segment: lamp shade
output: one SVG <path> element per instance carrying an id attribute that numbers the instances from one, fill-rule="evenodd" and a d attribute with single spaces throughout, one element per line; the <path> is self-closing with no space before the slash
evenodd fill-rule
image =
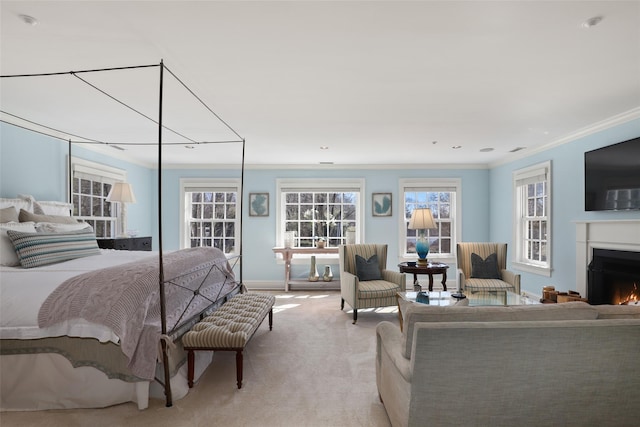
<path id="1" fill-rule="evenodd" d="M 125 182 L 116 182 L 112 187 L 105 201 L 113 202 L 130 203 L 136 203 L 136 199 L 130 184 Z"/>
<path id="2" fill-rule="evenodd" d="M 431 212 L 430 208 L 420 208 L 414 210 L 411 217 L 408 227 L 409 229 L 413 229 L 422 230 L 426 229 L 437 228 Z"/>

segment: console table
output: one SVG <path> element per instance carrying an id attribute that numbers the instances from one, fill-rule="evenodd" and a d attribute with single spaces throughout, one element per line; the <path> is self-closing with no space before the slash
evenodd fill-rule
<path id="1" fill-rule="evenodd" d="M 285 265 L 285 292 L 288 292 L 289 288 L 290 280 L 291 261 L 294 254 L 338 254 L 338 247 L 332 247 L 319 248 L 313 247 L 298 247 L 294 248 L 274 247 L 273 252 L 277 254 L 282 254 Z"/>

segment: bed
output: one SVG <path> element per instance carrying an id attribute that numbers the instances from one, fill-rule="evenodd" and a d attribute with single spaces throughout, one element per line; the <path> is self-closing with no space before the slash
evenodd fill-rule
<path id="1" fill-rule="evenodd" d="M 98 249 L 87 235 L 87 228 L 74 223 L 73 219 L 58 222 L 55 217 L 70 217 L 71 203 L 58 201 L 38 202 L 28 196 L 0 200 L 0 216 L 13 214 L 9 206 L 19 213 L 20 219 L 4 218 L 0 223 L 0 242 L 2 249 L 0 300 L 0 330 L 1 410 L 24 410 L 103 407 L 125 402 L 135 402 L 140 409 L 147 408 L 149 397 L 165 398 L 167 407 L 188 392 L 185 355 L 179 339 L 189 328 L 242 289 L 242 222 L 240 218 L 238 255 L 231 257 L 214 248 L 195 248 L 167 251 L 163 250 L 162 146 L 182 147 L 185 143 L 202 145 L 242 143 L 240 201 L 242 197 L 245 141 L 161 63 L 157 64 L 69 72 L 2 76 L 3 81 L 67 76 L 71 81 L 85 83 L 92 89 L 143 117 L 155 127 L 156 142 L 126 140 L 80 137 L 70 129 L 55 128 L 12 113 L 9 98 L 3 116 L 3 122 L 68 142 L 69 175 L 71 171 L 72 147 L 77 144 L 95 144 L 113 148 L 151 146 L 157 150 L 157 203 L 158 227 L 156 252 L 124 252 Z M 173 90 L 184 89 L 239 139 L 191 138 L 162 123 L 164 71 L 175 78 Z M 159 69 L 159 118 L 152 119 L 81 76 L 105 72 Z M 82 256 L 39 265 L 37 256 L 34 265 L 24 266 L 28 254 L 20 252 L 20 242 L 37 240 L 43 236 L 52 241 L 74 240 Z M 196 376 L 200 375 L 211 360 L 211 355 L 202 354 L 196 362 Z M 163 141 L 165 131 L 175 140 Z M 68 193 L 72 195 L 70 175 Z M 17 254 L 20 266 L 14 261 Z"/>
<path id="2" fill-rule="evenodd" d="M 159 358 L 158 345 L 163 335 L 161 329 L 160 296 L 157 285 L 158 265 L 157 253 L 95 249 L 90 254 L 60 262 L 47 262 L 29 269 L 15 264 L 8 242 L 12 235 L 45 238 L 49 236 L 68 238 L 71 224 L 19 222 L 0 222 L 1 255 L 0 278 L 0 368 L 2 375 L 0 393 L 2 410 L 21 410 L 99 407 L 132 401 L 141 409 L 147 408 L 149 397 L 162 397 L 163 388 L 157 386 L 162 380 L 164 365 L 156 362 Z M 173 399 L 179 399 L 187 393 L 185 357 L 179 338 L 198 319 L 215 309 L 240 290 L 229 259 L 217 248 L 192 248 L 164 254 L 164 265 L 167 282 L 173 283 L 166 291 L 166 310 L 169 371 Z M 201 358 L 197 364 L 200 374 L 210 361 L 210 356 Z M 84 231 L 96 241 L 90 229 L 82 224 L 74 225 Z M 0 206 L 12 202 L 2 199 Z"/>

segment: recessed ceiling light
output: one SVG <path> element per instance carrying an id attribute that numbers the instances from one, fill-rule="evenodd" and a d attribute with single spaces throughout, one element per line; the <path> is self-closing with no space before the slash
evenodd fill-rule
<path id="1" fill-rule="evenodd" d="M 511 150 L 509 151 L 512 153 L 523 150 L 527 147 L 517 147 Z"/>
<path id="2" fill-rule="evenodd" d="M 451 147 L 454 149 L 459 149 L 463 147 L 460 145 L 456 145 Z"/>
<path id="3" fill-rule="evenodd" d="M 38 24 L 38 20 L 36 18 L 29 15 L 23 14 L 18 15 L 18 17 L 26 24 L 34 26 Z"/>
<path id="4" fill-rule="evenodd" d="M 323 150 L 327 150 L 330 148 L 327 146 L 320 146 L 320 149 Z"/>
<path id="5" fill-rule="evenodd" d="M 184 148 L 189 149 L 195 149 L 195 146 L 191 145 L 185 145 Z"/>
<path id="6" fill-rule="evenodd" d="M 594 16 L 582 22 L 581 27 L 587 29 L 593 27 L 597 25 L 603 20 L 603 16 Z"/>
<path id="7" fill-rule="evenodd" d="M 432 141 L 433 146 L 434 145 L 438 143 L 438 141 Z"/>
<path id="8" fill-rule="evenodd" d="M 482 152 L 490 152 L 494 150 L 494 148 L 489 148 L 490 147 L 486 148 L 483 148 L 478 151 Z"/>

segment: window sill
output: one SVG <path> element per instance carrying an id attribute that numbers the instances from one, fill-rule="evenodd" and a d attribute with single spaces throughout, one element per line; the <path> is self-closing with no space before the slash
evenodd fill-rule
<path id="1" fill-rule="evenodd" d="M 543 267 L 531 264 L 519 262 L 512 262 L 511 266 L 513 269 L 522 271 L 539 275 L 547 277 L 551 277 L 551 267 Z"/>

